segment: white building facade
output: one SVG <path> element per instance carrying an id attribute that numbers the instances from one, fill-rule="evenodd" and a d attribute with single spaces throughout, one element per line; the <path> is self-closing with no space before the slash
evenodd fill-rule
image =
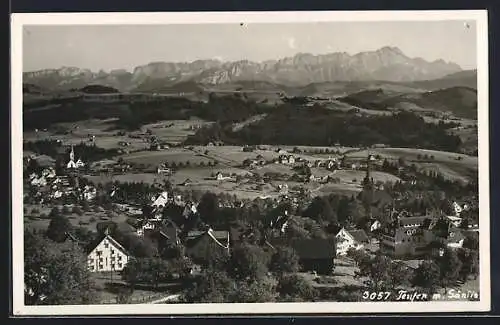
<path id="1" fill-rule="evenodd" d="M 107 236 L 88 254 L 88 267 L 91 272 L 121 271 L 125 267 L 129 260 L 130 256 L 122 245 L 121 245 L 109 235 L 105 235 Z"/>

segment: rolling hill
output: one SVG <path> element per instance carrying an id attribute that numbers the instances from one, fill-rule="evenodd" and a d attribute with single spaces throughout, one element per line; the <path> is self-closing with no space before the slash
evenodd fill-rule
<path id="1" fill-rule="evenodd" d="M 410 93 L 394 95 L 382 89 L 372 90 L 366 90 L 336 99 L 342 102 L 355 106 L 368 109 L 380 110 L 393 109 L 401 109 L 405 110 L 410 108 L 420 110 L 431 110 L 451 113 L 456 116 L 466 118 L 477 119 L 477 92 L 475 89 L 466 87 L 452 87 L 449 88 L 420 93 Z"/>

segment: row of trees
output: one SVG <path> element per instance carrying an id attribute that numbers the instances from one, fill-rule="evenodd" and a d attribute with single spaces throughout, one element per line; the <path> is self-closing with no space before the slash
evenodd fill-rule
<path id="1" fill-rule="evenodd" d="M 244 244 L 235 248 L 230 256 L 219 256 L 213 261 L 207 263 L 201 273 L 192 277 L 182 296 L 183 301 L 192 303 L 215 302 L 221 303 L 226 302 L 238 302 L 243 303 L 283 301 L 313 301 L 317 294 L 311 283 L 295 273 L 300 269 L 297 256 L 291 248 L 281 247 L 275 252 L 266 251 L 261 247 L 249 244 Z"/>
<path id="2" fill-rule="evenodd" d="M 374 256 L 370 256 L 362 251 L 350 250 L 347 255 L 353 258 L 359 268 L 356 277 L 362 279 L 365 285 L 369 288 L 375 291 L 389 291 L 393 292 L 400 288 L 417 287 L 423 290 L 430 297 L 441 289 L 453 288 L 459 283 L 464 282 L 471 278 L 477 278 L 479 271 L 479 254 L 477 249 L 469 248 L 452 249 L 448 248 L 443 248 L 440 252 L 436 251 L 427 259 L 422 262 L 416 269 L 412 269 L 400 261 L 394 261 L 390 257 L 378 254 Z"/>
<path id="3" fill-rule="evenodd" d="M 49 239 L 42 234 L 38 234 L 30 231 L 25 231 L 24 236 L 24 268 L 25 302 L 28 305 L 48 305 L 71 304 L 88 304 L 97 303 L 98 297 L 95 284 L 91 279 L 90 274 L 87 268 L 87 260 L 86 255 L 79 246 L 70 242 L 61 243 L 57 243 Z"/>
<path id="4" fill-rule="evenodd" d="M 344 146 L 369 146 L 381 143 L 396 147 L 418 147 L 455 152 L 459 150 L 461 143 L 460 137 L 448 134 L 447 127 L 426 122 L 416 114 L 404 111 L 390 115 L 372 116 L 358 116 L 322 108 L 310 111 L 288 103 L 274 109 L 266 118 L 239 131 L 233 132 L 230 125 L 219 123 L 200 129 L 195 135 L 188 139 L 190 143 L 207 143 L 211 141 L 222 141 L 226 143 L 255 145 L 262 144 L 296 145 L 313 146 L 331 146 L 336 142 Z"/>

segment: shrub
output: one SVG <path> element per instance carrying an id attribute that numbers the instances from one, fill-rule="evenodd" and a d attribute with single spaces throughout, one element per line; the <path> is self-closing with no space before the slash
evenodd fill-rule
<path id="1" fill-rule="evenodd" d="M 356 181 L 358 180 L 354 178 L 352 181 L 354 183 L 358 182 Z"/>
<path id="2" fill-rule="evenodd" d="M 85 200 L 82 204 L 82 207 L 83 211 L 87 212 L 91 210 L 89 203 L 86 201 Z"/>
<path id="3" fill-rule="evenodd" d="M 38 208 L 33 208 L 31 211 L 32 214 L 39 214 L 40 212 Z M 27 210 L 26 207 L 24 212 L 27 213 Z"/>
<path id="4" fill-rule="evenodd" d="M 76 206 L 75 205 L 72 209 L 72 213 L 74 213 L 78 215 L 82 215 L 83 213 L 82 209 Z"/>
<path id="5" fill-rule="evenodd" d="M 92 216 L 92 217 L 89 218 L 89 222 L 95 222 L 96 220 L 96 218 Z"/>
<path id="6" fill-rule="evenodd" d="M 39 215 L 39 218 L 42 219 L 50 219 L 50 217 L 45 213 L 43 213 Z"/>
<path id="7" fill-rule="evenodd" d="M 69 207 L 65 205 L 64 207 L 63 205 L 62 212 L 64 214 L 69 214 L 71 211 Z"/>

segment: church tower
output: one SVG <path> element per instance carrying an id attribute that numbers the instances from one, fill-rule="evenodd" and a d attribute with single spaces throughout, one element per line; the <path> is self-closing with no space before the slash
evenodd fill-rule
<path id="1" fill-rule="evenodd" d="M 69 157 L 70 155 L 70 161 L 74 161 L 74 147 L 75 146 L 71 145 L 71 149 L 70 153 Z"/>
<path id="2" fill-rule="evenodd" d="M 373 156 L 369 154 L 367 158 L 366 165 L 366 174 L 364 179 L 363 180 L 363 186 L 365 190 L 372 190 L 373 188 L 373 179 L 371 175 L 371 165 L 373 158 Z"/>
<path id="3" fill-rule="evenodd" d="M 366 174 L 363 180 L 363 205 L 365 209 L 366 216 L 371 219 L 373 215 L 372 207 L 374 195 L 374 186 L 373 179 L 371 176 L 371 164 L 372 156 L 368 155 L 366 163 Z"/>

